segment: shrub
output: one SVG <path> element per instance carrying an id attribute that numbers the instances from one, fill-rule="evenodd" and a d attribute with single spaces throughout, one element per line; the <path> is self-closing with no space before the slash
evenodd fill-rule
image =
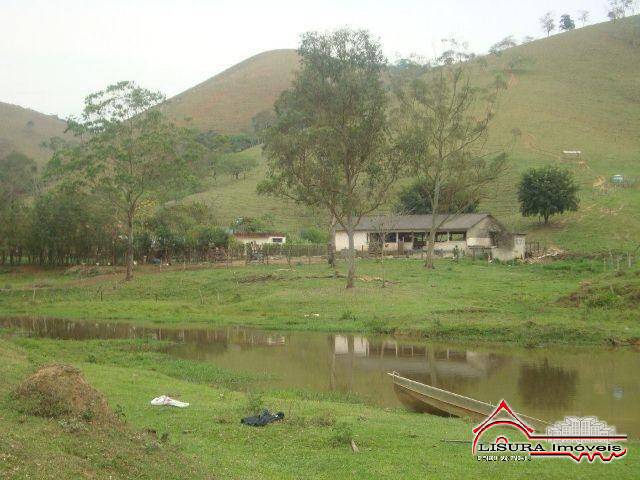
<path id="1" fill-rule="evenodd" d="M 252 412 L 260 413 L 264 407 L 264 400 L 262 394 L 259 392 L 249 392 L 247 396 L 246 407 L 248 412 Z"/>
<path id="2" fill-rule="evenodd" d="M 332 433 L 331 441 L 334 446 L 338 446 L 342 445 L 349 444 L 353 437 L 353 428 L 351 424 L 345 421 L 340 421 L 333 426 Z"/>
<path id="3" fill-rule="evenodd" d="M 328 233 L 316 228 L 312 227 L 307 229 L 303 229 L 300 233 L 300 239 L 313 244 L 324 244 L 329 241 L 329 237 Z"/>
<path id="4" fill-rule="evenodd" d="M 342 321 L 356 321 L 356 319 L 357 319 L 355 314 L 349 310 L 344 310 L 340 317 L 341 322 Z"/>

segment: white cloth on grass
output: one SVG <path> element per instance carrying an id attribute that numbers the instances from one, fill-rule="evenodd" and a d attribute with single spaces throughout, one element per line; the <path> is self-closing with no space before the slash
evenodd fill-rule
<path id="1" fill-rule="evenodd" d="M 191 404 L 179 401 L 165 395 L 162 395 L 151 400 L 151 405 L 157 406 L 164 405 L 168 405 L 183 408 L 187 407 Z"/>

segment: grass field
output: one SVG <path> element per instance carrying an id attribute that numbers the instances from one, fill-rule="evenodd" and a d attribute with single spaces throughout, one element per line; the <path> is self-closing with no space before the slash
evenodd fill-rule
<path id="1" fill-rule="evenodd" d="M 346 292 L 344 278 L 335 278 L 325 264 L 296 263 L 290 270 L 286 264 L 204 268 L 183 271 L 179 266 L 162 272 L 152 267 L 141 268 L 132 282 L 123 283 L 121 273 L 80 279 L 57 270 L 8 270 L 1 274 L 0 311 L 7 316 L 37 315 L 98 320 L 119 320 L 170 326 L 203 326 L 242 325 L 273 329 L 382 332 L 456 340 L 504 341 L 535 345 L 548 342 L 571 343 L 636 342 L 640 335 L 640 276 L 637 267 L 604 272 L 601 260 L 571 260 L 532 265 L 487 264 L 483 261 L 440 261 L 435 271 L 424 270 L 420 260 L 400 259 L 384 261 L 385 277 L 389 283 L 381 289 L 382 264 L 372 260 L 361 260 L 358 265 L 358 274 L 362 279 L 355 290 Z"/>
<path id="2" fill-rule="evenodd" d="M 258 183 L 264 179 L 266 174 L 266 165 L 262 156 L 262 149 L 260 145 L 241 152 L 230 155 L 250 155 L 256 159 L 257 167 L 236 179 L 231 175 L 220 175 L 217 180 L 212 180 L 207 189 L 200 193 L 188 197 L 186 201 L 197 201 L 211 206 L 217 222 L 225 226 L 233 225 L 234 220 L 240 217 L 262 218 L 269 217 L 269 221 L 276 230 L 283 230 L 290 234 L 299 235 L 301 228 L 318 225 L 324 227 L 327 219 L 315 215 L 307 208 L 285 199 L 276 198 L 269 196 L 259 196 L 256 190 Z"/>
<path id="3" fill-rule="evenodd" d="M 620 478 L 635 478 L 639 465 L 636 439 L 627 443 L 630 455 L 609 465 L 577 465 L 570 461 L 480 462 L 471 454 L 472 423 L 458 419 L 447 419 L 397 410 L 383 410 L 355 402 L 304 392 L 285 391 L 257 393 L 251 390 L 252 377 L 239 375 L 229 387 L 230 374 L 207 363 L 172 359 L 158 350 L 163 345 L 153 341 L 64 341 L 13 337 L 6 333 L 0 339 L 0 377 L 0 476 L 7 479 L 50 478 L 232 479 L 237 478 L 444 478 L 600 478 L 604 475 Z M 20 381 L 38 366 L 54 362 L 67 362 L 81 369 L 89 383 L 105 395 L 110 406 L 121 417 L 120 425 L 103 426 L 72 418 L 41 418 L 20 412 L 11 395 Z M 241 425 L 239 419 L 252 413 L 261 406 L 285 412 L 285 420 L 259 429 Z M 166 393 L 191 403 L 187 409 L 149 406 L 150 398 Z M 348 439 L 355 440 L 360 452 L 352 453 Z"/>

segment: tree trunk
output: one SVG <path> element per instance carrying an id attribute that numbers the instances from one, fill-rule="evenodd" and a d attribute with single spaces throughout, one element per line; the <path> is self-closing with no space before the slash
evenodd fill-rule
<path id="1" fill-rule="evenodd" d="M 355 256 L 354 233 L 353 220 L 350 214 L 347 219 L 347 226 L 346 224 L 348 239 L 348 267 L 347 282 L 346 289 L 354 288 L 355 284 L 355 271 L 356 267 L 355 262 Z"/>
<path id="2" fill-rule="evenodd" d="M 335 254 L 335 241 L 336 225 L 335 218 L 332 218 L 330 225 L 330 238 L 328 244 L 328 256 L 327 260 L 332 269 L 335 269 L 336 265 Z"/>
<path id="3" fill-rule="evenodd" d="M 430 231 L 429 237 L 427 245 L 427 253 L 425 262 L 424 267 L 429 269 L 433 269 L 435 268 L 434 264 L 434 260 L 435 240 L 437 230 L 434 225 Z"/>
<path id="4" fill-rule="evenodd" d="M 428 243 L 427 254 L 424 267 L 430 269 L 434 269 L 434 260 L 433 258 L 435 246 L 437 227 L 436 223 L 438 208 L 439 210 L 439 200 L 441 185 L 440 179 L 437 178 L 435 184 L 434 196 L 432 200 L 432 223 Z"/>
<path id="5" fill-rule="evenodd" d="M 133 220 L 132 215 L 128 215 L 127 222 L 127 240 L 126 263 L 126 272 L 125 281 L 132 280 L 133 276 Z"/>

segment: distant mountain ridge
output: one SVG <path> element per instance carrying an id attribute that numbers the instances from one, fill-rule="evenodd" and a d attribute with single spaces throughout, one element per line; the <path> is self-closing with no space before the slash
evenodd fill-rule
<path id="1" fill-rule="evenodd" d="M 164 110 L 179 123 L 193 126 L 204 131 L 212 130 L 223 133 L 251 132 L 251 119 L 258 113 L 272 108 L 275 101 L 283 90 L 289 87 L 298 66 L 299 59 L 295 50 L 284 49 L 264 52 L 249 58 L 190 89 L 168 100 Z"/>

